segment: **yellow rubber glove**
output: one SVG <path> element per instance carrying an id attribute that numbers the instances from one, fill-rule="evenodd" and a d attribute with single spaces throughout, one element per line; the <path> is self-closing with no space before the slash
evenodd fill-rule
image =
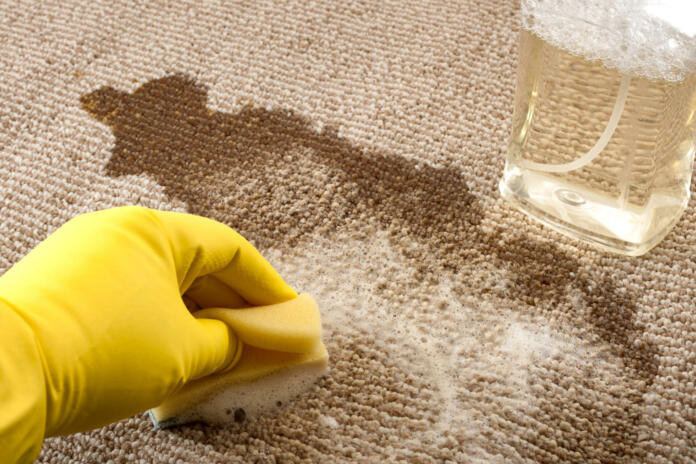
<path id="1" fill-rule="evenodd" d="M 121 207 L 78 216 L 61 227 L 0 278 L 0 463 L 31 462 L 40 450 L 43 437 L 88 430 L 154 407 L 189 381 L 227 368 L 237 353 L 237 339 L 226 324 L 218 320 L 192 317 L 181 297 L 201 308 L 267 305 L 287 301 L 297 296 L 253 246 L 229 227 L 209 219 L 181 213 L 155 211 L 139 207 Z"/>

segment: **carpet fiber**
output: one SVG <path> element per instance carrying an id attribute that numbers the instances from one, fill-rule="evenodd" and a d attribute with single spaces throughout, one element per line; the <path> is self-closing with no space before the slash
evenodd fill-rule
<path id="1" fill-rule="evenodd" d="M 290 1 L 126 2 L 69 0 L 44 2 L 3 2 L 0 14 L 0 273 L 68 219 L 80 213 L 125 204 L 192 212 L 228 223 L 255 244 L 293 287 L 314 296 L 322 309 L 332 370 L 316 387 L 276 417 L 248 418 L 223 429 L 198 425 L 156 432 L 143 414 L 92 432 L 45 440 L 39 463 L 405 462 L 684 463 L 696 461 L 696 260 L 696 214 L 692 203 L 672 234 L 646 257 L 630 259 L 600 253 L 544 229 L 504 204 L 496 190 L 503 166 L 514 88 L 519 16 L 515 1 Z"/>

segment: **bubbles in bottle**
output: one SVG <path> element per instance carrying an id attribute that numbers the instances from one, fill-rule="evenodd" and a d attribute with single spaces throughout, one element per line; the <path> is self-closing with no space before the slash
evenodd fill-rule
<path id="1" fill-rule="evenodd" d="M 696 70 L 696 5 L 693 0 L 522 0 L 523 27 L 553 45 L 590 60 L 601 60 L 605 66 L 616 69 L 623 74 L 669 81 L 679 81 Z"/>

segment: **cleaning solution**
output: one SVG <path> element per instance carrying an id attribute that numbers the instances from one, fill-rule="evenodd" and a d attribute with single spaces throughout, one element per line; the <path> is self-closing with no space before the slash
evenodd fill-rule
<path id="1" fill-rule="evenodd" d="M 526 213 L 560 231 L 608 250 L 629 255 L 642 255 L 659 242 L 677 222 L 688 202 L 695 147 L 696 76 L 694 70 L 696 25 L 679 18 L 690 3 L 633 1 L 524 0 L 517 86 L 509 151 L 500 188 L 503 197 Z"/>

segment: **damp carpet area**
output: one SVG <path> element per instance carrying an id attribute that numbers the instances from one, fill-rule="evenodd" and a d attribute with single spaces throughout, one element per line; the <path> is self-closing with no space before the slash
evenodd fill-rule
<path id="1" fill-rule="evenodd" d="M 275 416 L 240 417 L 226 428 L 195 424 L 157 432 L 144 414 L 93 431 L 45 440 L 39 463 L 411 462 L 416 463 L 687 463 L 696 462 L 696 213 L 693 200 L 669 237 L 643 258 L 625 258 L 599 252 L 545 229 L 509 207 L 497 194 L 510 128 L 520 22 L 517 1 L 384 1 L 86 2 L 68 1 L 0 1 L 0 274 L 67 220 L 80 213 L 127 204 L 199 214 L 230 225 L 251 241 L 294 288 L 313 295 L 321 309 L 331 370 L 311 389 Z"/>

